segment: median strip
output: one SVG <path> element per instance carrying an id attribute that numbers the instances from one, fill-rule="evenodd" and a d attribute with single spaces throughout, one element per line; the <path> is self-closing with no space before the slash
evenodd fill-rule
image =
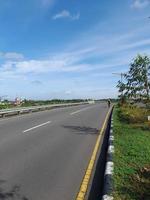
<path id="1" fill-rule="evenodd" d="M 39 125 L 33 127 L 23 131 L 23 133 L 24 133 L 28 132 L 32 130 L 40 127 L 48 124 L 52 122 L 50 121 L 43 123 Z"/>

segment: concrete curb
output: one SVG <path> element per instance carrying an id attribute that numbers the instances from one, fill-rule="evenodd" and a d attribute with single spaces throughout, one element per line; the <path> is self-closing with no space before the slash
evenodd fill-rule
<path id="1" fill-rule="evenodd" d="M 112 194 L 113 188 L 113 179 L 112 175 L 113 177 L 114 166 L 113 157 L 114 151 L 114 147 L 113 140 L 114 142 L 113 127 L 113 118 L 111 117 L 110 131 L 109 136 L 108 147 L 107 154 L 107 158 L 105 170 L 104 179 L 104 184 L 102 200 L 113 200 Z"/>

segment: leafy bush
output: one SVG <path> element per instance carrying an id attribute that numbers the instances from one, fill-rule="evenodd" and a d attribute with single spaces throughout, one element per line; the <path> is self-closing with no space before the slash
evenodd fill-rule
<path id="1" fill-rule="evenodd" d="M 123 106 L 125 107 L 120 107 L 119 111 L 118 115 L 119 113 L 120 120 L 121 120 L 128 123 L 142 123 L 147 122 L 147 116 L 150 115 L 150 113 L 147 109 L 143 108 L 141 108 L 134 106 Z"/>
<path id="2" fill-rule="evenodd" d="M 0 105 L 0 109 L 6 109 L 10 107 L 6 104 L 4 105 Z"/>

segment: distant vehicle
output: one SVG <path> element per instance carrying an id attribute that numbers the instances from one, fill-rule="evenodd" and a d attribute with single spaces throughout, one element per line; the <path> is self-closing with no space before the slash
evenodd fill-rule
<path id="1" fill-rule="evenodd" d="M 95 101 L 93 100 L 88 101 L 89 104 L 95 104 Z"/>

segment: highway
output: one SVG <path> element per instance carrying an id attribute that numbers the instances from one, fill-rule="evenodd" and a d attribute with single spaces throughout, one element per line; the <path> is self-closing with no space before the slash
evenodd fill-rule
<path id="1" fill-rule="evenodd" d="M 2 119 L 0 119 L 0 199 L 14 200 L 74 200 L 78 192 L 86 169 L 95 145 L 96 140 L 100 129 L 101 128 L 108 110 L 106 103 L 101 103 L 97 104 L 85 105 L 61 108 L 51 110 L 28 114 Z"/>

